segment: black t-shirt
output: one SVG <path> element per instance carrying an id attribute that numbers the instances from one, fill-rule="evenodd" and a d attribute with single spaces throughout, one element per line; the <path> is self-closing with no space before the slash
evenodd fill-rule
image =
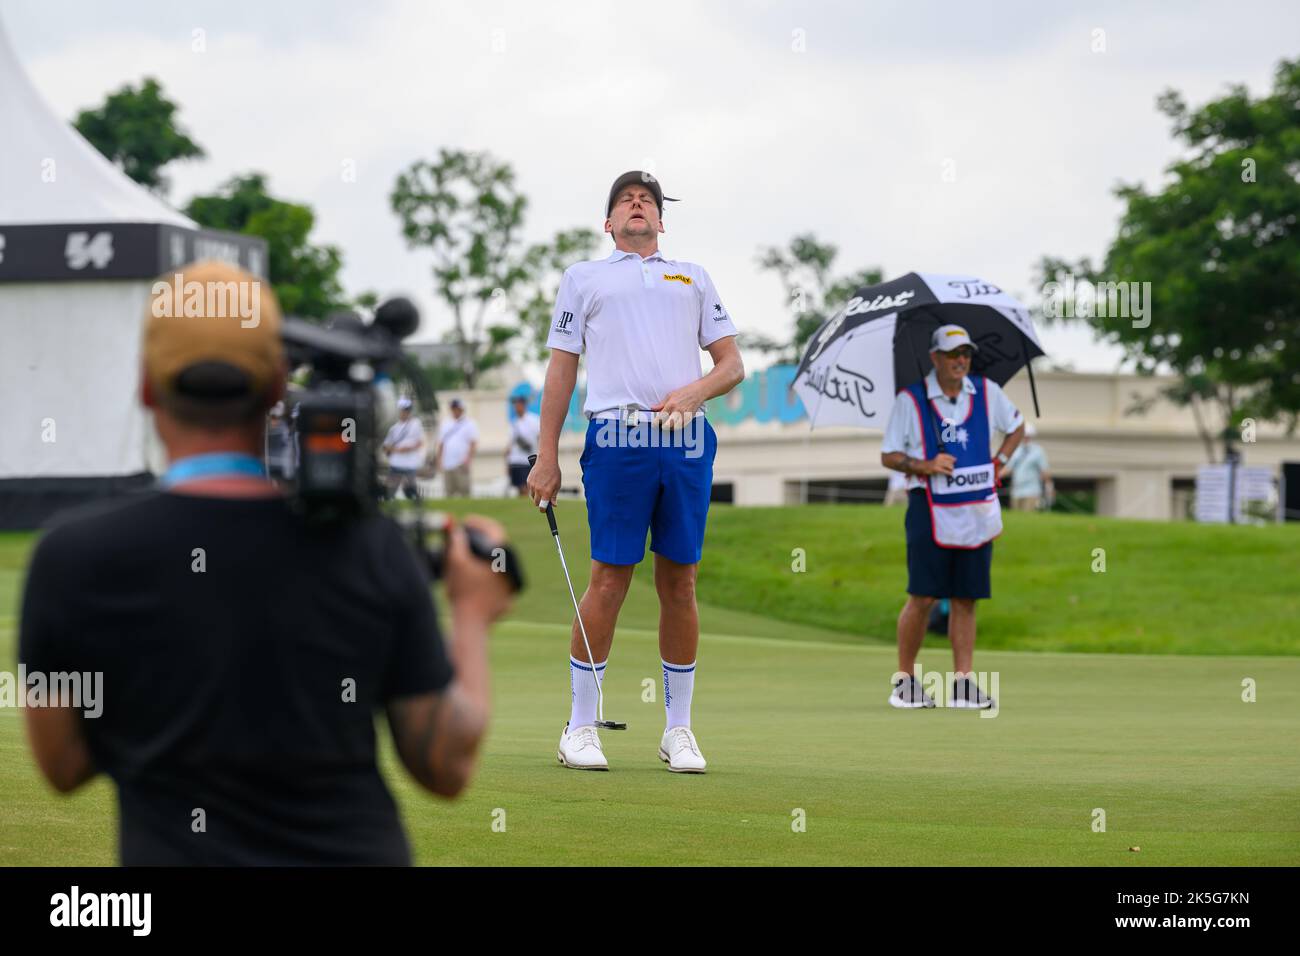
<path id="1" fill-rule="evenodd" d="M 394 698 L 444 689 L 452 677 L 425 573 L 397 525 L 382 517 L 368 518 L 331 531 L 312 531 L 301 526 L 282 499 L 223 499 L 154 492 L 73 513 L 43 536 L 32 557 L 22 609 L 20 656 L 29 672 L 102 672 L 102 714 L 80 722 L 97 768 L 115 779 L 119 797 L 122 864 L 406 864 L 411 857 L 393 800 L 376 766 L 375 711 Z"/>

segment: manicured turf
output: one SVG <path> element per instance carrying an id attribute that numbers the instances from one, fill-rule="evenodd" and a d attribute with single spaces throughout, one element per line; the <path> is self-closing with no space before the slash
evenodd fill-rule
<path id="1" fill-rule="evenodd" d="M 565 653 L 568 598 L 544 521 L 518 502 L 474 503 L 506 520 L 527 562 L 532 586 L 493 638 L 495 716 L 481 770 L 471 791 L 453 805 L 426 796 L 405 779 L 385 746 L 385 764 L 420 862 L 434 864 L 852 864 L 1101 865 L 1300 864 L 1300 757 L 1294 737 L 1300 714 L 1300 659 L 1277 657 L 1025 653 L 981 650 L 976 667 L 997 673 L 1000 714 L 990 720 L 970 711 L 895 712 L 884 703 L 894 659 L 889 641 L 902 578 L 891 562 L 902 514 L 864 508 L 714 509 L 701 587 L 703 644 L 693 720 L 711 770 L 702 778 L 670 775 L 654 755 L 663 720 L 652 585 L 644 566 L 632 588 L 607 678 L 607 715 L 630 722 L 627 733 L 603 733 L 612 773 L 576 773 L 556 766 L 554 752 L 569 700 Z M 1259 652 L 1294 652 L 1294 601 L 1280 561 L 1295 566 L 1295 529 L 1207 529 L 1014 515 L 994 572 L 998 599 L 981 608 L 981 647 L 1018 640 L 1030 646 L 1085 627 L 1144 628 L 1142 639 L 1171 632 L 1157 647 L 1205 653 L 1204 630 Z M 15 711 L 0 711 L 0 864 L 106 864 L 114 861 L 112 787 L 100 782 L 71 798 L 56 797 L 35 777 Z M 0 537 L 0 665 L 12 667 L 17 593 L 29 536 Z M 564 502 L 559 516 L 578 589 L 586 583 L 585 538 L 580 504 Z M 1183 602 L 1152 609 L 1131 601 L 1131 578 L 1165 583 Z M 838 595 L 823 561 L 852 549 L 865 550 L 878 577 L 844 568 Z M 717 578 L 725 568 L 772 567 L 743 594 Z M 1077 606 L 1058 615 L 1059 598 L 1046 594 L 1080 565 Z M 951 670 L 945 641 L 937 641 L 921 657 L 928 670 Z M 854 606 L 862 627 L 819 631 L 818 614 L 844 621 Z M 1028 609 L 1017 609 L 1002 579 L 1026 582 Z M 1088 557 L 1092 546 L 1108 548 L 1108 572 L 1093 576 Z M 790 574 L 789 551 L 807 548 L 807 577 Z M 784 623 L 787 594 L 808 623 Z M 1255 681 L 1257 702 L 1242 702 L 1242 681 Z M 1016 532 L 1042 550 L 1017 555 Z M 796 809 L 806 813 L 806 832 L 793 832 Z M 1105 811 L 1106 832 L 1094 832 L 1095 809 Z M 1201 562 L 1220 566 L 1222 575 L 1197 574 Z M 1042 631 L 1015 636 L 1024 619 Z M 1152 566 L 1177 560 L 1183 573 Z"/>
<path id="2" fill-rule="evenodd" d="M 1004 534 L 994 545 L 992 600 L 980 603 L 979 646 L 990 649 L 1197 654 L 1300 654 L 1300 630 L 1285 624 L 1300 618 L 1300 526 L 1240 527 L 1148 522 L 1065 515 L 1007 513 Z M 853 640 L 894 640 L 895 623 L 906 583 L 903 508 L 820 506 L 772 509 L 713 509 L 705 561 L 701 566 L 700 594 L 712 603 L 846 633 Z M 795 548 L 804 549 L 806 572 L 791 571 Z"/>

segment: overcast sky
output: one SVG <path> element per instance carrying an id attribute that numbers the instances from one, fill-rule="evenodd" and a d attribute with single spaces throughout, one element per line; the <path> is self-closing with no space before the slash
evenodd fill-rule
<path id="1" fill-rule="evenodd" d="M 790 325 L 778 281 L 755 268 L 755 250 L 808 230 L 840 246 L 839 271 L 876 265 L 889 277 L 908 271 L 970 272 L 1037 303 L 1033 266 L 1042 254 L 1101 257 L 1121 211 L 1111 189 L 1120 180 L 1158 185 L 1177 148 L 1154 104 L 1159 91 L 1174 86 L 1196 105 L 1239 81 L 1261 95 L 1279 58 L 1300 54 L 1300 4 L 1285 2 L 1080 3 L 1063 10 L 1042 2 L 706 3 L 655 4 L 297 0 L 132 0 L 0 0 L 0 15 L 24 65 L 48 101 L 65 118 L 128 82 L 155 75 L 179 104 L 181 121 L 209 157 L 170 168 L 174 206 L 242 171 L 265 170 L 277 196 L 312 204 L 319 218 L 315 238 L 342 246 L 347 290 L 413 293 L 426 312 L 424 339 L 448 327 L 432 300 L 427 256 L 406 248 L 386 199 L 399 170 L 443 146 L 488 151 L 513 165 L 530 203 L 526 236 L 541 240 L 560 228 L 602 225 L 604 194 L 618 172 L 649 167 L 681 202 L 667 209 L 663 252 L 706 266 L 740 327 L 780 335 Z M 1082 370 L 1111 370 L 1118 358 L 1081 330 L 1043 332 L 1049 354 Z M 193 52 L 195 30 L 204 30 L 206 52 Z M 357 181 L 343 182 L 341 169 L 354 161 Z"/>

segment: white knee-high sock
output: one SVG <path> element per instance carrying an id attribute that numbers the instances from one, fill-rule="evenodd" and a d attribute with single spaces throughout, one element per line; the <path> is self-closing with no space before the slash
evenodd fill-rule
<path id="1" fill-rule="evenodd" d="M 691 724 L 690 712 L 695 672 L 695 662 L 688 664 L 672 664 L 661 659 L 664 678 L 664 701 L 666 713 L 666 729 L 681 726 L 689 728 Z"/>
<path id="2" fill-rule="evenodd" d="M 569 722 L 570 730 L 594 724 L 598 715 L 598 696 L 595 683 L 592 679 L 592 667 L 584 661 L 577 660 L 571 656 L 570 661 L 571 693 L 571 712 Z M 603 684 L 606 662 L 599 662 L 594 666 L 597 678 Z"/>

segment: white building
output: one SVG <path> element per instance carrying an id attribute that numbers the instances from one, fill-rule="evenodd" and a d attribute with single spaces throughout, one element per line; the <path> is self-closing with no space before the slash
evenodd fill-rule
<path id="1" fill-rule="evenodd" d="M 1022 373 L 1006 385 L 1009 396 L 1038 428 L 1038 438 L 1049 458 L 1059 497 L 1075 493 L 1081 501 L 1093 501 L 1098 514 L 1166 521 L 1188 517 L 1197 468 L 1210 460 L 1191 411 L 1172 404 L 1157 395 L 1172 379 L 1124 374 L 1037 372 L 1040 417 L 1035 419 L 1027 379 Z M 812 501 L 882 501 L 889 473 L 880 465 L 881 433 L 841 428 L 810 430 L 801 405 L 786 390 L 793 365 L 752 373 L 727 399 L 711 403 L 709 414 L 720 441 L 715 468 L 715 499 L 743 505 L 778 505 Z M 508 392 L 496 390 L 440 394 L 443 405 L 455 393 L 479 425 L 481 437 L 472 473 L 476 494 L 505 494 L 504 450 L 507 437 Z M 1279 470 L 1283 461 L 1300 462 L 1300 437 L 1287 437 L 1281 426 L 1259 425 L 1254 441 L 1240 445 L 1245 464 Z M 585 427 L 575 396 L 560 444 L 564 490 L 581 495 L 579 459 Z M 1125 414 L 1135 403 L 1155 399 L 1143 414 Z"/>

